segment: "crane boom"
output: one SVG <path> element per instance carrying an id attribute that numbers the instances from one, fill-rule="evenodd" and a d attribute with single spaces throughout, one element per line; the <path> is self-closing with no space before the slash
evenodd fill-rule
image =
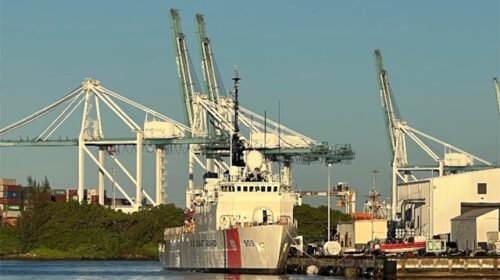
<path id="1" fill-rule="evenodd" d="M 381 51 L 376 48 L 375 53 L 376 63 L 380 93 L 385 115 L 386 125 L 391 151 L 394 158 L 393 164 L 395 164 L 402 167 L 407 165 L 407 160 L 406 145 L 404 135 L 399 128 L 404 125 L 393 95 L 388 78 L 387 72 L 384 68 L 383 64 Z"/>
<path id="2" fill-rule="evenodd" d="M 225 97 L 225 90 L 218 71 L 212 49 L 210 40 L 207 34 L 204 17 L 202 14 L 196 14 L 196 18 L 198 29 L 202 62 L 201 64 L 204 81 L 208 99 L 215 104 L 219 104 L 219 92 L 221 91 Z M 207 123 L 210 136 L 211 135 L 221 135 L 222 133 L 221 123 L 215 117 L 210 114 L 206 117 L 208 118 Z"/>
<path id="3" fill-rule="evenodd" d="M 179 76 L 181 84 L 181 88 L 183 93 L 183 97 L 185 104 L 184 111 L 185 109 L 185 119 L 190 128 L 192 129 L 194 124 L 193 109 L 192 102 L 195 91 L 194 74 L 192 71 L 188 51 L 185 40 L 185 36 L 182 31 L 180 17 L 177 9 L 171 9 L 170 12 L 174 33 L 174 38 L 176 50 L 176 62 Z"/>
<path id="4" fill-rule="evenodd" d="M 216 69 L 213 57 L 212 49 L 210 44 L 210 40 L 207 35 L 204 18 L 202 14 L 196 14 L 196 19 L 198 27 L 202 59 L 202 65 L 203 75 L 207 92 L 210 100 L 218 104 L 219 91 L 219 87 L 216 73 Z"/>

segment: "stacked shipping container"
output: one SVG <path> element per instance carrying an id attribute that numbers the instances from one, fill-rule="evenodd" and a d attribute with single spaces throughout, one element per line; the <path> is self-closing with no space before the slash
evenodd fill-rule
<path id="1" fill-rule="evenodd" d="M 54 202 L 66 202 L 67 200 L 67 194 L 65 189 L 53 189 L 51 193 L 51 200 Z"/>
<path id="2" fill-rule="evenodd" d="M 0 209 L 2 221 L 9 223 L 11 223 L 19 217 L 22 209 L 22 187 L 17 185 L 15 179 L 6 179 L 0 178 Z"/>
<path id="3" fill-rule="evenodd" d="M 72 201 L 70 200 L 78 201 L 78 190 L 74 189 L 69 189 L 68 192 L 68 196 L 67 201 Z"/>
<path id="4" fill-rule="evenodd" d="M 17 185 L 15 179 L 10 179 L 0 178 L 0 222 L 2 222 L 14 225 L 23 210 L 28 210 L 33 206 L 32 203 L 34 200 L 39 201 L 43 201 L 64 202 L 73 200 L 78 202 L 78 191 L 75 189 L 53 189 L 48 192 L 44 193 L 37 192 L 36 197 L 33 197 L 35 193 L 33 187 L 24 187 Z M 99 197 L 97 189 L 85 189 L 83 200 L 90 204 L 99 204 Z M 114 205 L 120 206 L 125 205 L 131 205 L 128 200 L 121 198 L 116 198 Z M 104 195 L 104 199 L 105 205 L 113 205 L 113 198 L 108 198 L 105 190 Z"/>

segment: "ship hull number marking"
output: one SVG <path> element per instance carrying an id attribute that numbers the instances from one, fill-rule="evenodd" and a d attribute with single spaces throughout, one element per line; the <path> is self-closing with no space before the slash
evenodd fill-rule
<path id="1" fill-rule="evenodd" d="M 255 244 L 253 240 L 243 240 L 243 243 L 245 247 L 255 247 Z"/>

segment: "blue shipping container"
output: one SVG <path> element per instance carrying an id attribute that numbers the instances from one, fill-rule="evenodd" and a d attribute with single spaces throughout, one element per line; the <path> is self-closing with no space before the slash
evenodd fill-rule
<path id="1" fill-rule="evenodd" d="M 4 192 L 4 198 L 21 198 L 21 193 L 19 192 Z"/>

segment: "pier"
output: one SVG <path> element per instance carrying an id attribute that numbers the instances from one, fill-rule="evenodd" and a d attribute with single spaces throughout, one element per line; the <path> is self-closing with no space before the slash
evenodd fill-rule
<path id="1" fill-rule="evenodd" d="M 359 277 L 391 279 L 402 278 L 414 278 L 453 277 L 457 276 L 470 278 L 471 277 L 483 278 L 486 277 L 500 277 L 500 258 L 497 256 L 473 257 L 460 256 L 454 257 L 406 257 L 366 256 L 317 256 L 313 257 L 303 256 L 301 257 L 294 257 L 287 259 L 286 270 L 288 274 L 315 274 L 333 276 L 344 276 L 350 278 Z"/>

